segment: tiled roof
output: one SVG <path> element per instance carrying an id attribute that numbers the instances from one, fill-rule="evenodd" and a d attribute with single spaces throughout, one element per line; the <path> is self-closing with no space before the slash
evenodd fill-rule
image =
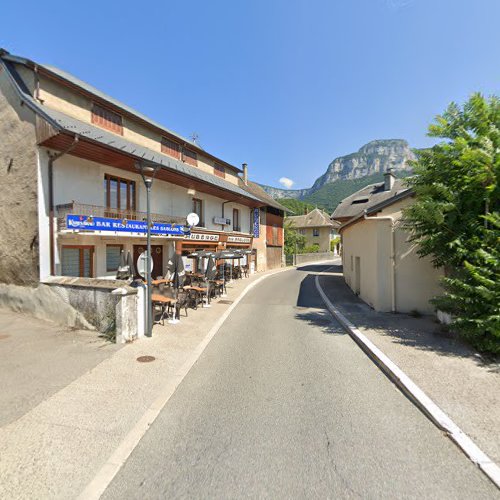
<path id="1" fill-rule="evenodd" d="M 308 213 L 304 215 L 294 216 L 287 217 L 287 220 L 292 221 L 294 226 L 297 228 L 314 227 L 321 227 L 323 226 L 334 227 L 335 225 L 330 219 L 328 215 L 316 207 L 315 209 Z"/>
<path id="2" fill-rule="evenodd" d="M 342 219 L 354 217 L 365 210 L 370 208 L 395 196 L 408 190 L 403 179 L 395 178 L 393 188 L 389 191 L 384 191 L 384 182 L 370 185 L 365 187 L 346 198 L 338 205 L 332 215 L 332 219 Z"/>

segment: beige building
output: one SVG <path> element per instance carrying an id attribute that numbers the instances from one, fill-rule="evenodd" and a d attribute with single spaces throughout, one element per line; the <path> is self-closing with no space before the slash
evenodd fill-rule
<path id="1" fill-rule="evenodd" d="M 72 277 L 90 279 L 111 279 L 115 277 L 122 253 L 130 253 L 135 263 L 146 247 L 146 187 L 140 171 L 144 167 L 156 171 L 151 191 L 153 277 L 164 276 L 169 258 L 175 252 L 183 256 L 186 267 L 192 263 L 187 257 L 193 250 L 254 249 L 241 261 L 252 270 L 263 270 L 281 265 L 284 208 L 256 187 L 248 178 L 246 163 L 241 169 L 206 151 L 195 142 L 183 137 L 85 82 L 57 68 L 13 55 L 0 48 L 0 154 L 7 166 L 0 174 L 3 195 L 0 200 L 0 282 L 28 285 L 51 281 L 56 277 Z M 199 223 L 187 234 L 184 230 L 186 215 L 193 212 L 199 216 Z"/>
<path id="2" fill-rule="evenodd" d="M 439 279 L 442 275 L 442 271 L 433 267 L 430 258 L 420 258 L 417 253 L 417 245 L 408 241 L 409 234 L 402 226 L 402 210 L 412 203 L 413 193 L 389 172 L 383 184 L 368 187 L 377 192 L 382 201 L 368 198 L 363 204 L 367 205 L 340 227 L 343 249 L 343 268 L 345 281 L 356 294 L 377 311 L 388 312 L 407 312 L 433 313 L 434 309 L 429 300 L 440 293 Z M 341 216 L 357 205 L 356 200 L 365 199 L 367 187 L 363 195 L 360 190 L 342 202 L 346 212 L 336 211 L 337 216 Z"/>
<path id="3" fill-rule="evenodd" d="M 326 213 L 315 207 L 315 209 L 304 215 L 293 216 L 287 217 L 287 220 L 293 222 L 293 226 L 298 230 L 298 232 L 306 237 L 306 246 L 319 245 L 319 252 L 330 252 L 330 242 L 337 233 L 336 230 L 340 225 L 336 222 L 332 221 Z"/>

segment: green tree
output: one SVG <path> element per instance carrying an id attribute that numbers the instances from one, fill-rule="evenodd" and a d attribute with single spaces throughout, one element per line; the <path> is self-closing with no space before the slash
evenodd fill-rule
<path id="1" fill-rule="evenodd" d="M 500 302 L 498 293 L 499 269 L 499 238 L 498 213 L 500 205 L 500 100 L 494 96 L 486 100 L 481 94 L 475 94 L 461 107 L 452 103 L 444 113 L 436 118 L 436 122 L 429 127 L 429 135 L 446 140 L 427 150 L 419 151 L 414 166 L 416 175 L 408 181 L 416 193 L 416 202 L 404 211 L 404 218 L 412 233 L 411 239 L 419 243 L 419 254 L 431 256 L 435 265 L 445 268 L 444 295 L 432 301 L 442 310 L 451 313 L 454 318 L 453 326 L 479 349 L 500 353 L 500 330 L 499 326 Z"/>
<path id="2" fill-rule="evenodd" d="M 285 219 L 284 228 L 284 233 L 285 255 L 291 255 L 295 253 L 295 252 L 300 253 L 305 246 L 306 240 L 305 236 L 300 234 L 294 226 L 293 221 Z"/>

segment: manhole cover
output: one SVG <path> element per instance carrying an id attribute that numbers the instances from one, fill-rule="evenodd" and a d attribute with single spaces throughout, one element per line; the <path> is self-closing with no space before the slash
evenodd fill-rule
<path id="1" fill-rule="evenodd" d="M 223 304 L 231 304 L 234 302 L 230 300 L 219 300 L 218 303 Z"/>
<path id="2" fill-rule="evenodd" d="M 141 356 L 137 358 L 137 361 L 142 363 L 146 363 L 151 362 L 155 360 L 155 358 L 154 356 L 150 356 L 146 355 L 147 356 Z"/>
<path id="3" fill-rule="evenodd" d="M 10 335 L 6 334 L 0 334 L 0 340 L 2 340 L 10 337 Z"/>

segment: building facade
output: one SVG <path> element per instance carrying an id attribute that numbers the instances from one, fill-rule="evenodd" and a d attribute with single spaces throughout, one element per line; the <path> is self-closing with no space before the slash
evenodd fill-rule
<path id="1" fill-rule="evenodd" d="M 430 314 L 435 311 L 429 300 L 442 292 L 438 282 L 443 274 L 441 269 L 435 269 L 430 258 L 418 256 L 418 246 L 409 240 L 409 234 L 402 224 L 402 210 L 412 203 L 413 195 L 412 190 L 405 188 L 401 189 L 400 183 L 389 183 L 386 187 L 384 200 L 374 204 L 366 202 L 371 205 L 341 225 L 343 272 L 346 283 L 357 295 L 377 311 L 406 313 L 415 312 Z M 364 195 L 357 192 L 350 199 L 358 199 Z"/>
<path id="2" fill-rule="evenodd" d="M 330 243 L 333 237 L 337 236 L 337 230 L 339 224 L 331 220 L 329 216 L 320 209 L 316 208 L 305 215 L 293 216 L 286 217 L 290 221 L 300 234 L 305 235 L 306 241 L 306 246 L 310 247 L 316 244 L 319 248 L 319 252 L 330 252 Z"/>
<path id="3" fill-rule="evenodd" d="M 0 227 L 1 239 L 0 282 L 33 285 L 54 276 L 69 276 L 89 278 L 115 278 L 121 251 L 130 252 L 135 261 L 145 248 L 146 189 L 139 168 L 152 167 L 156 170 L 151 192 L 153 277 L 165 275 L 168 258 L 175 252 L 185 255 L 196 249 L 256 248 L 255 254 L 245 257 L 251 269 L 266 270 L 267 252 L 258 243 L 266 229 L 264 213 L 274 210 L 279 234 L 275 244 L 282 243 L 283 209 L 272 200 L 256 195 L 248 180 L 246 166 L 240 169 L 203 150 L 194 142 L 184 138 L 63 71 L 0 51 L 0 154 L 6 166 L 0 173 L 3 192 L 0 204 Z M 200 222 L 188 235 L 183 232 L 187 213 L 198 213 Z"/>

